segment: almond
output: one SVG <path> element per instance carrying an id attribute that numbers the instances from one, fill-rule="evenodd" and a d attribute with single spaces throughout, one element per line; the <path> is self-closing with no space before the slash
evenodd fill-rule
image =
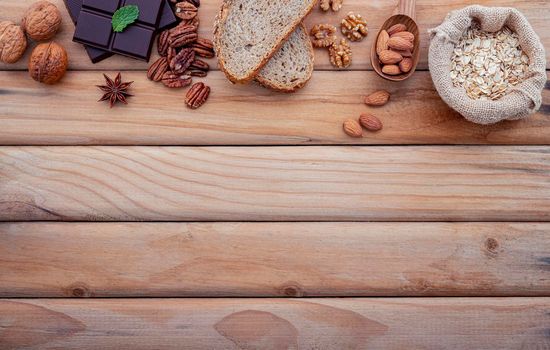
<path id="1" fill-rule="evenodd" d="M 388 49 L 388 45 L 389 35 L 385 30 L 382 30 L 379 34 L 376 45 L 376 51 L 378 55 L 383 51 Z"/>
<path id="2" fill-rule="evenodd" d="M 413 64 L 413 60 L 410 58 L 404 58 L 400 63 L 399 61 L 399 66 L 400 70 L 404 73 L 409 73 L 412 68 Z"/>
<path id="3" fill-rule="evenodd" d="M 394 51 L 387 50 L 383 50 L 379 55 L 379 60 L 384 64 L 395 64 L 400 62 L 403 58 L 400 54 Z"/>
<path id="4" fill-rule="evenodd" d="M 365 97 L 365 104 L 369 105 L 370 106 L 382 106 L 386 104 L 389 100 L 390 98 L 390 94 L 388 91 L 384 90 L 379 90 Z"/>
<path id="5" fill-rule="evenodd" d="M 401 71 L 398 65 L 385 65 L 382 67 L 382 71 L 384 74 L 391 75 L 397 75 L 401 74 Z"/>
<path id="6" fill-rule="evenodd" d="M 415 35 L 407 31 L 402 31 L 404 32 L 399 32 L 392 35 L 392 37 L 400 37 L 405 39 L 411 42 L 412 43 L 414 43 Z"/>
<path id="7" fill-rule="evenodd" d="M 411 51 L 409 50 L 398 50 L 392 49 L 390 50 L 398 53 L 403 57 L 412 57 L 413 55 Z"/>
<path id="8" fill-rule="evenodd" d="M 343 127 L 344 131 L 347 135 L 352 137 L 359 138 L 363 136 L 362 131 L 361 125 L 355 120 L 353 119 L 348 119 L 343 123 Z"/>
<path id="9" fill-rule="evenodd" d="M 390 27 L 387 31 L 387 33 L 391 36 L 395 34 L 395 33 L 402 32 L 407 30 L 407 27 L 403 24 L 398 23 Z"/>
<path id="10" fill-rule="evenodd" d="M 412 50 L 414 47 L 413 43 L 412 43 L 406 39 L 399 37 L 394 37 L 390 37 L 388 41 L 388 46 L 393 49 L 398 50 Z"/>
<path id="11" fill-rule="evenodd" d="M 383 126 L 382 122 L 375 116 L 371 114 L 365 113 L 361 115 L 359 119 L 359 123 L 367 130 L 375 132 L 380 130 L 384 127 Z"/>

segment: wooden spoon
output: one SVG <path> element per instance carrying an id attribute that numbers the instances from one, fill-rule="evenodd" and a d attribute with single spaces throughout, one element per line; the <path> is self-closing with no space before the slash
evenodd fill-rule
<path id="1" fill-rule="evenodd" d="M 414 45 L 414 50 L 412 54 L 413 65 L 411 70 L 409 72 L 398 75 L 388 75 L 382 72 L 382 66 L 378 58 L 376 50 L 376 39 L 373 45 L 371 52 L 371 61 L 374 71 L 383 78 L 388 80 L 397 82 L 406 80 L 413 74 L 419 61 L 420 47 L 420 35 L 418 27 L 415 21 L 416 17 L 416 13 L 415 8 L 416 0 L 399 0 L 398 5 L 393 14 L 390 18 L 386 20 L 380 31 L 389 29 L 392 26 L 399 23 L 403 24 L 407 27 L 407 31 L 411 32 L 415 36 Z M 377 38 L 380 33 L 379 31 Z"/>

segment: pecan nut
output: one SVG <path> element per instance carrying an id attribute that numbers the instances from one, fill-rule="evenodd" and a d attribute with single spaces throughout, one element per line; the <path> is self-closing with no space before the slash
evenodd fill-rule
<path id="1" fill-rule="evenodd" d="M 183 20 L 191 20 L 197 16 L 197 7 L 191 3 L 186 1 L 184 1 L 176 4 L 174 14 L 179 18 Z"/>
<path id="2" fill-rule="evenodd" d="M 157 82 L 161 81 L 164 74 L 168 71 L 169 67 L 168 61 L 166 57 L 161 57 L 155 62 L 151 65 L 147 73 L 147 77 L 151 80 Z"/>
<path id="3" fill-rule="evenodd" d="M 211 40 L 204 38 L 197 38 L 196 42 L 192 43 L 190 47 L 193 48 L 193 49 L 198 56 L 206 58 L 213 58 L 215 55 L 213 43 Z"/>
<path id="4" fill-rule="evenodd" d="M 169 47 L 167 53 L 167 60 L 169 64 L 174 58 L 177 54 L 177 50 L 175 48 L 171 47 Z"/>
<path id="5" fill-rule="evenodd" d="M 175 74 L 169 71 L 162 76 L 161 82 L 166 86 L 170 88 L 181 88 L 190 85 L 192 82 L 192 78 L 189 76 L 185 75 L 181 75 Z"/>
<path id="6" fill-rule="evenodd" d="M 336 40 L 336 27 L 328 24 L 318 24 L 311 28 L 310 34 L 313 38 L 312 42 L 313 46 L 318 48 L 331 46 Z"/>
<path id="7" fill-rule="evenodd" d="M 198 37 L 197 31 L 197 27 L 190 25 L 179 25 L 171 30 L 168 40 L 170 46 L 176 48 L 181 47 L 196 41 Z"/>
<path id="8" fill-rule="evenodd" d="M 180 25 L 191 25 L 198 29 L 200 21 L 199 20 L 198 16 L 195 17 L 189 20 L 182 20 L 180 23 Z"/>
<path id="9" fill-rule="evenodd" d="M 186 95 L 186 105 L 192 109 L 196 109 L 200 107 L 205 103 L 209 96 L 210 92 L 210 88 L 203 83 L 199 82 L 194 84 L 189 90 Z"/>
<path id="10" fill-rule="evenodd" d="M 169 47 L 169 41 L 168 41 L 170 34 L 170 30 L 165 30 L 158 36 L 157 47 L 157 48 L 159 55 L 164 57 L 167 56 L 168 51 Z"/>
<path id="11" fill-rule="evenodd" d="M 349 12 L 347 16 L 341 22 L 341 31 L 349 40 L 354 41 L 360 41 L 367 36 L 368 32 L 367 23 L 360 14 L 354 14 L 353 12 Z"/>
<path id="12" fill-rule="evenodd" d="M 339 44 L 335 43 L 329 47 L 329 51 L 330 61 L 332 65 L 338 68 L 344 68 L 348 67 L 351 63 L 352 58 L 352 54 L 351 49 L 348 42 L 343 38 Z"/>
<path id="13" fill-rule="evenodd" d="M 189 68 L 185 73 L 187 75 L 199 77 L 205 77 L 210 68 L 207 62 L 203 61 L 199 59 L 195 59 L 192 63 Z"/>
<path id="14" fill-rule="evenodd" d="M 191 65 L 195 59 L 195 52 L 190 48 L 185 48 L 178 53 L 170 62 L 170 68 L 174 74 L 181 74 L 185 72 Z"/>

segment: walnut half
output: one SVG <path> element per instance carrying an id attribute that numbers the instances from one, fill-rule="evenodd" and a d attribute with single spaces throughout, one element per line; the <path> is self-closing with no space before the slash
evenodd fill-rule
<path id="1" fill-rule="evenodd" d="M 351 12 L 341 21 L 341 31 L 349 40 L 354 41 L 359 41 L 363 40 L 363 38 L 367 36 L 368 32 L 367 24 L 366 20 L 364 20 L 360 14 L 355 14 Z"/>
<path id="2" fill-rule="evenodd" d="M 343 0 L 321 0 L 320 2 L 320 6 L 323 11 L 327 11 L 330 9 L 335 12 L 339 11 L 341 9 L 343 2 Z"/>
<path id="3" fill-rule="evenodd" d="M 346 68 L 350 66 L 352 59 L 352 54 L 351 49 L 348 43 L 345 39 L 341 39 L 340 43 L 334 43 L 329 47 L 329 51 L 330 61 L 332 65 L 338 68 Z"/>
<path id="4" fill-rule="evenodd" d="M 328 24 L 318 24 L 311 28 L 310 33 L 313 38 L 312 42 L 313 46 L 318 48 L 331 46 L 336 40 L 336 36 L 335 35 L 336 31 L 336 27 Z"/>

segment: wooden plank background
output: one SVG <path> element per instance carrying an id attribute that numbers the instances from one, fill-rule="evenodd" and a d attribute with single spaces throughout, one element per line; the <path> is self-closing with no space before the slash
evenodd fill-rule
<path id="1" fill-rule="evenodd" d="M 323 299 L 171 299 L 47 300 L 0 300 L 0 316 L 3 321 L 3 332 L 0 339 L 10 348 L 41 349 L 121 349 L 272 349 L 521 349 L 545 349 L 550 346 L 548 300 L 543 298 L 460 298 L 446 299 L 438 298 L 364 299 Z"/>
<path id="2" fill-rule="evenodd" d="M 469 295 L 490 296 L 517 295 L 550 296 L 550 280 L 547 275 L 550 264 L 550 223 L 345 223 L 332 223 L 0 223 L 0 297 L 137 297 L 144 296 L 167 297 L 219 297 L 242 296 L 256 297 L 369 296 L 462 296 Z"/>
<path id="3" fill-rule="evenodd" d="M 470 124 L 444 104 L 435 91 L 427 68 L 428 30 L 441 22 L 449 11 L 473 4 L 517 7 L 530 20 L 550 55 L 549 1 L 474 0 L 416 1 L 422 41 L 419 71 L 409 80 L 398 85 L 384 81 L 371 71 L 369 52 L 376 32 L 395 6 L 396 0 L 346 0 L 340 13 L 323 13 L 317 8 L 305 22 L 308 27 L 318 23 L 338 23 L 349 10 L 365 16 L 371 33 L 364 42 L 352 44 L 354 64 L 347 70 L 335 72 L 323 50 L 316 50 L 315 72 L 309 86 L 292 95 L 276 94 L 255 85 L 237 86 L 229 84 L 211 59 L 212 71 L 204 81 L 213 88 L 208 104 L 193 112 L 184 107 L 184 90 L 172 90 L 146 80 L 147 64 L 116 56 L 93 66 L 80 45 L 70 42 L 74 28 L 60 0 L 50 0 L 62 9 L 63 25 L 56 39 L 68 49 L 71 69 L 60 85 L 46 87 L 31 80 L 25 70 L 31 49 L 23 60 L 13 65 L 0 64 L 0 223 L 0 349 L 443 349 L 550 349 L 550 83 L 543 92 L 543 108 L 528 119 L 485 126 Z M 130 105 L 111 109 L 96 102 L 100 94 L 94 86 L 103 82 L 102 73 L 113 75 L 122 70 L 124 80 L 134 80 Z M 359 140 L 347 137 L 340 128 L 343 120 L 367 112 L 377 115 L 386 127 Z M 25 10 L 35 0 L 1 0 L 0 19 L 19 22 Z M 202 0 L 200 36 L 211 37 L 212 21 L 222 0 Z M 380 88 L 392 92 L 391 102 L 382 108 L 369 108 L 362 103 L 365 95 Z"/>
<path id="4" fill-rule="evenodd" d="M 103 147 L 0 147 L 0 174 L 4 179 L 0 196 L 0 220 L 152 221 L 336 221 L 340 220 L 407 221 L 547 221 L 550 217 L 550 154 L 546 147 L 528 146 L 484 147 L 330 147 Z"/>
<path id="5" fill-rule="evenodd" d="M 46 89 L 28 78 L 25 72 L 0 72 L 0 80 L 4 82 L 0 88 L 0 121 L 2 126 L 0 145 L 30 144 L 35 145 L 248 145 L 371 144 L 550 144 L 550 83 L 544 91 L 545 104 L 540 112 L 525 120 L 504 122 L 489 126 L 477 125 L 467 121 L 449 108 L 437 95 L 428 72 L 418 72 L 409 80 L 398 85 L 381 80 L 374 72 L 321 72 L 317 71 L 306 88 L 295 94 L 274 94 L 258 86 L 231 86 L 220 71 L 211 73 L 205 81 L 212 87 L 212 94 L 207 104 L 197 111 L 188 112 L 184 106 L 182 89 L 170 89 L 147 80 L 144 72 L 124 72 L 124 80 L 135 81 L 130 105 L 109 110 L 108 104 L 96 103 L 102 93 L 94 86 L 104 81 L 101 72 L 75 72 L 68 74 L 63 83 Z M 351 138 L 344 134 L 341 125 L 346 118 L 356 118 L 366 111 L 377 115 L 385 125 L 384 130 L 377 133 L 367 133 L 363 139 Z M 363 104 L 364 95 L 383 87 L 392 93 L 391 102 L 382 108 L 369 108 Z"/>
<path id="6" fill-rule="evenodd" d="M 545 47 L 550 47 L 550 33 L 547 29 L 547 22 L 550 17 L 550 7 L 546 1 L 537 1 L 525 0 L 521 1 L 505 0 L 452 0 L 443 2 L 438 0 L 416 0 L 417 21 L 421 35 L 421 60 L 418 68 L 423 70 L 427 69 L 427 58 L 429 39 L 428 30 L 440 24 L 450 11 L 469 5 L 479 4 L 486 6 L 506 6 L 515 7 L 524 13 L 540 37 Z M 342 9 L 336 13 L 331 12 L 325 13 L 316 8 L 305 22 L 307 28 L 319 23 L 339 24 L 342 18 L 350 11 L 360 14 L 367 20 L 370 34 L 365 41 L 358 44 L 352 44 L 353 58 L 352 70 L 362 70 L 371 69 L 370 60 L 370 49 L 377 33 L 383 23 L 392 13 L 396 5 L 396 1 L 390 0 L 376 0 L 372 1 L 356 0 L 345 0 Z M 98 64 L 91 64 L 80 44 L 72 42 L 74 27 L 64 7 L 63 0 L 50 0 L 63 10 L 63 25 L 61 31 L 55 38 L 66 46 L 69 54 L 71 70 L 145 70 L 148 64 L 119 57 L 113 57 Z M 220 0 L 201 1 L 199 15 L 201 22 L 199 35 L 211 39 L 214 18 L 219 9 Z M 2 0 L 2 17 L 19 23 L 31 0 Z M 316 50 L 315 66 L 316 70 L 332 70 L 335 68 L 328 62 L 328 56 L 323 50 Z M 27 60 L 23 59 L 15 65 L 8 65 L 0 64 L 0 70 L 25 69 Z M 547 49 L 546 56 L 550 59 L 550 53 Z"/>

